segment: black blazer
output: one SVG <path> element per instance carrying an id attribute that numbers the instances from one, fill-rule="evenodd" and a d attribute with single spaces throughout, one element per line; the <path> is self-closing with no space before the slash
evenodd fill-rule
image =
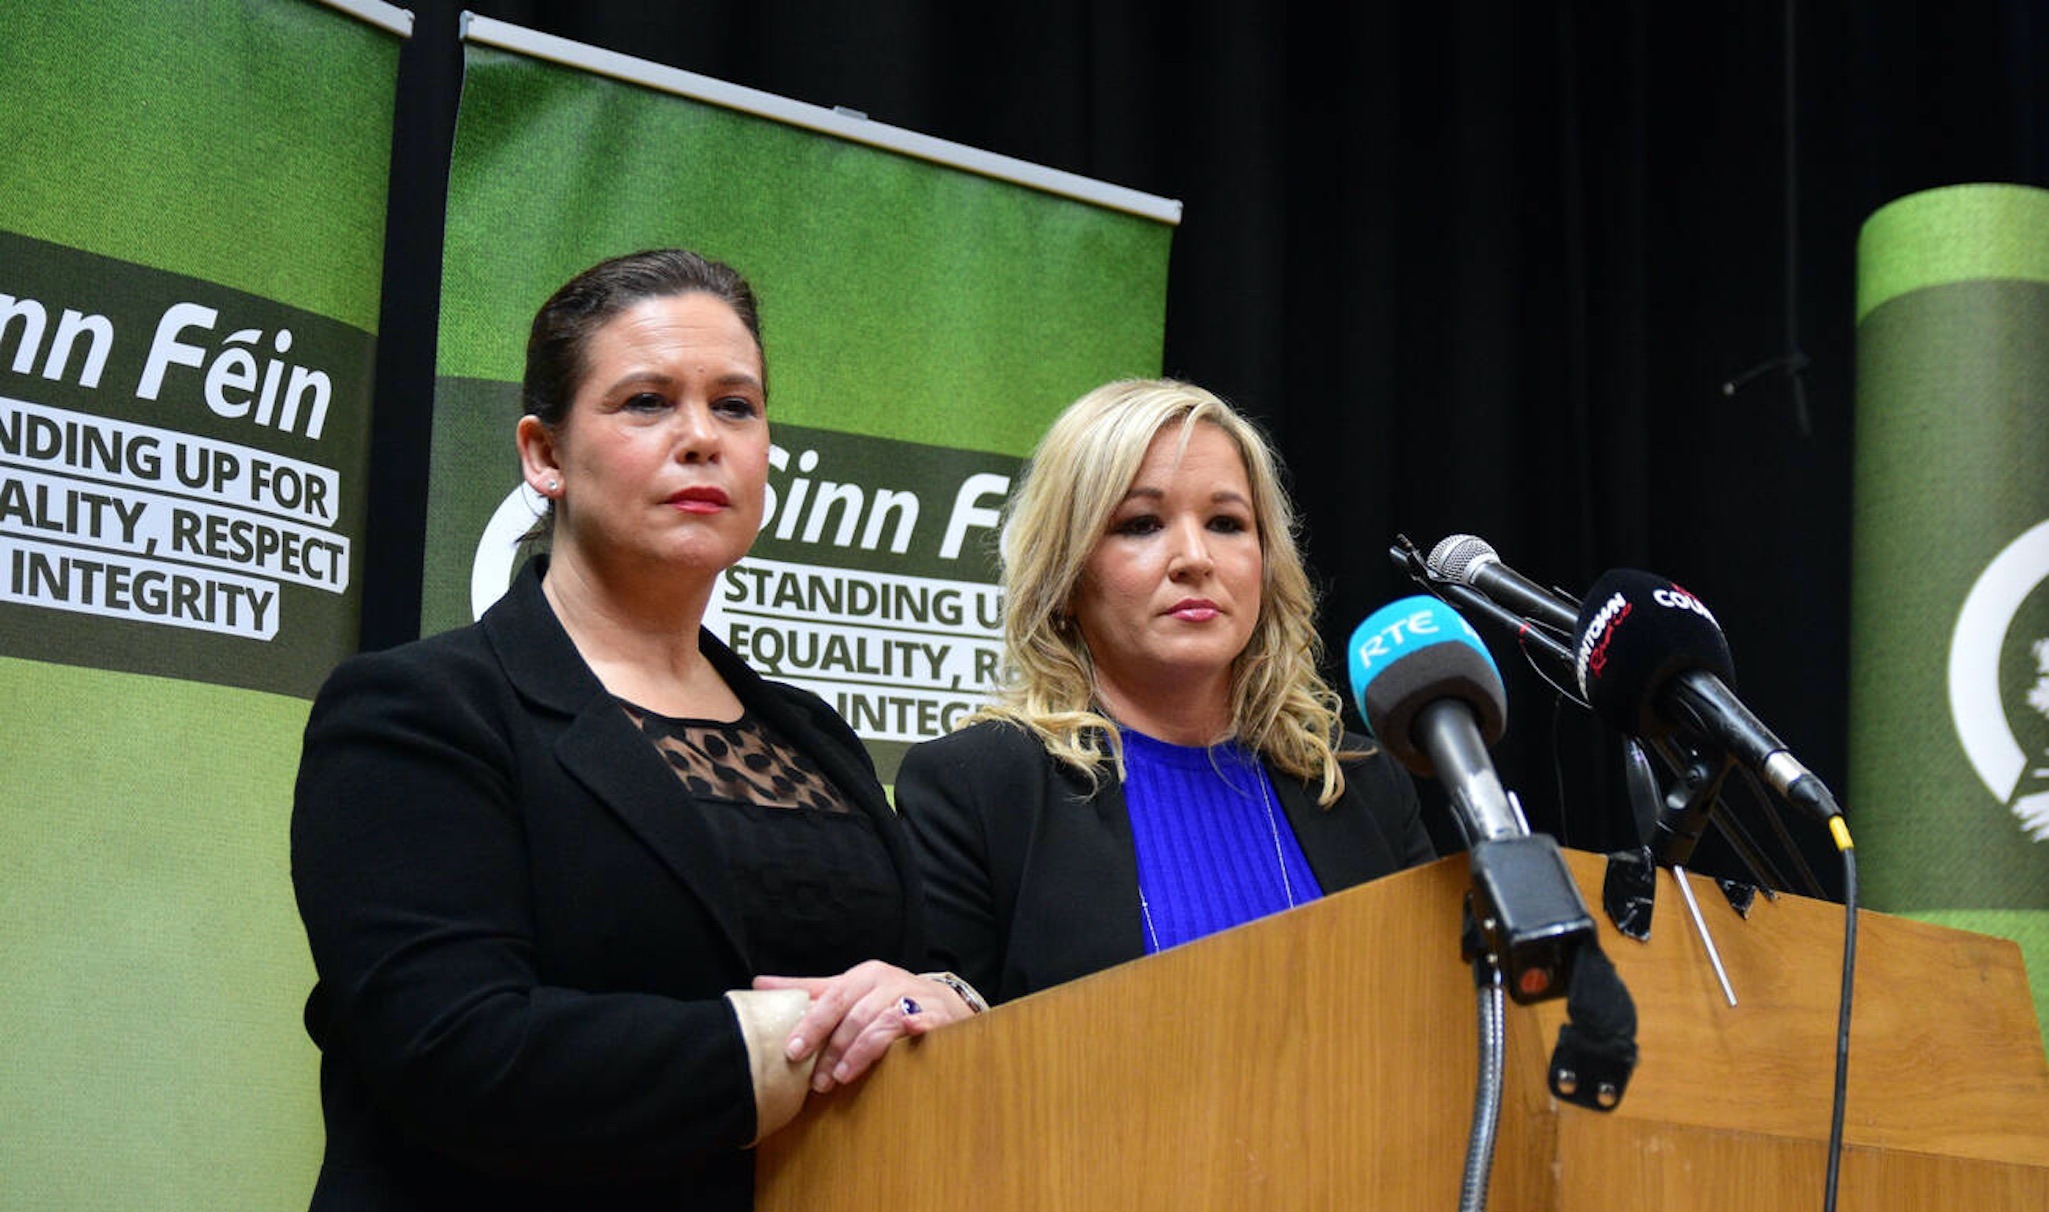
<path id="1" fill-rule="evenodd" d="M 1086 778 L 1056 761 L 1032 735 L 1014 724 L 986 721 L 908 750 L 896 778 L 895 800 L 913 838 L 924 880 L 932 963 L 959 972 L 994 1002 L 1010 999 L 1144 955 L 1135 848 L 1122 788 L 1109 769 L 1092 795 Z M 1316 805 L 1314 786 L 1266 768 L 1313 872 L 1327 894 L 1434 858 L 1411 778 L 1383 753 L 1347 764 L 1345 794 L 1327 810 Z M 1370 748 L 1364 737 L 1346 736 L 1348 748 Z"/>
<path id="2" fill-rule="evenodd" d="M 478 624 L 342 664 L 317 697 L 307 725 L 292 822 L 292 876 L 319 979 L 306 1007 L 306 1027 L 321 1051 L 326 1147 L 314 1208 L 749 1208 L 756 1109 L 744 1044 L 724 991 L 747 987 L 756 970 L 713 839 L 676 775 L 601 687 L 546 603 L 536 560 Z M 699 645 L 748 709 L 813 759 L 884 838 L 907 892 L 903 935 L 875 940 L 875 957 L 912 967 L 922 956 L 921 912 L 912 856 L 859 740 L 824 702 L 799 689 L 762 680 L 707 633 Z"/>

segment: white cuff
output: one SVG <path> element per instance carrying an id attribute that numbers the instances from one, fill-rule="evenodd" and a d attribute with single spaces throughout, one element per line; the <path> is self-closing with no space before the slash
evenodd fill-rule
<path id="1" fill-rule="evenodd" d="M 799 1112 L 810 1089 L 809 1081 L 818 1054 L 815 1050 L 801 1062 L 792 1063 L 785 1058 L 785 1048 L 790 1035 L 809 1007 L 810 997 L 800 989 L 764 990 L 730 990 L 724 995 L 735 1011 L 748 1055 L 758 1126 L 750 1147 L 789 1122 Z"/>

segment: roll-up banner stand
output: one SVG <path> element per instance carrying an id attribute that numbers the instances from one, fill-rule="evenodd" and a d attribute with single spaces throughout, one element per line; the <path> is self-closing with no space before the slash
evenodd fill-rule
<path id="1" fill-rule="evenodd" d="M 2022 947 L 2038 1012 L 2049 1040 L 2049 190 L 1976 183 L 1898 198 L 1866 220 L 1858 247 L 1857 430 L 1853 548 L 1849 812 L 1860 854 L 1867 903 L 1873 908 L 2017 940 Z"/>
<path id="2" fill-rule="evenodd" d="M 290 890 L 287 835 L 293 776 L 309 698 L 329 669 L 356 646 L 366 450 L 397 65 L 411 15 L 387 4 L 265 0 L 10 5 L 0 42 L 0 695 L 8 704 L 0 796 L 0 1207 L 28 1209 L 279 1209 L 305 1205 L 321 1151 L 314 1050 L 299 1024 L 312 973 Z"/>
<path id="3" fill-rule="evenodd" d="M 465 73 L 451 175 L 436 389 L 422 631 L 468 622 L 503 592 L 538 504 L 521 485 L 513 439 L 526 333 L 535 309 L 564 280 L 602 258 L 649 247 L 684 246 L 735 265 L 760 292 L 771 385 L 771 492 L 765 524 L 750 556 L 721 579 L 707 624 L 759 670 L 822 694 L 866 739 L 887 783 L 906 745 L 942 733 L 994 685 L 1000 642 L 994 551 L 998 512 L 1021 460 L 1059 409 L 1102 381 L 1159 372 L 1168 256 L 1177 203 L 914 134 L 849 112 L 803 104 L 474 16 L 465 22 Z"/>

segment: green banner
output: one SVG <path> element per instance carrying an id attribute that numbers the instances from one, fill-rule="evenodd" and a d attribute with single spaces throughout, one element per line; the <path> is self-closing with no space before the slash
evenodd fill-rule
<path id="1" fill-rule="evenodd" d="M 315 1054 L 299 1023 L 312 976 L 288 881 L 287 822 L 306 699 L 356 640 L 367 433 L 401 11 L 361 2 L 347 11 L 302 0 L 106 0 L 88 5 L 9 5 L 0 52 L 0 630 L 0 694 L 15 705 L 0 778 L 0 1124 L 0 1208 L 285 1208 L 305 1205 L 321 1149 Z"/>
<path id="2" fill-rule="evenodd" d="M 468 621 L 503 590 L 535 505 L 521 488 L 513 439 L 526 331 L 539 304 L 571 275 L 605 257 L 655 246 L 685 246 L 736 265 L 760 291 L 771 384 L 771 501 L 752 555 L 725 578 L 708 623 L 765 672 L 808 686 L 836 704 L 869 742 L 887 778 L 906 744 L 936 734 L 992 687 L 999 634 L 993 597 L 995 521 L 1013 473 L 1048 421 L 1071 400 L 1108 378 L 1159 373 L 1172 204 L 1077 180 L 502 25 L 472 22 L 450 185 L 422 630 L 431 632 Z"/>
<path id="3" fill-rule="evenodd" d="M 1858 393 L 1852 616 L 1849 808 L 1870 907 L 2018 940 L 2049 1039 L 2049 191 L 2006 185 L 1965 185 L 1910 195 L 1873 214 L 1859 242 Z"/>

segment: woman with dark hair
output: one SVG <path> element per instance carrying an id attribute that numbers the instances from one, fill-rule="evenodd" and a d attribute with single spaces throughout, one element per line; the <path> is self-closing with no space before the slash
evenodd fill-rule
<path id="1" fill-rule="evenodd" d="M 1002 539 L 1006 683 L 998 699 L 950 735 L 912 747 L 897 774 L 896 801 L 913 833 L 925 878 L 933 954 L 1000 1002 L 1212 933 L 1434 857 L 1409 776 L 1365 738 L 1342 733 L 1336 695 L 1318 675 L 1313 594 L 1293 537 L 1293 515 L 1264 438 L 1212 392 L 1173 380 L 1130 380 L 1100 386 L 1068 407 L 1043 437 L 1007 507 Z"/>
<path id="2" fill-rule="evenodd" d="M 763 518 L 769 447 L 765 367 L 756 299 L 739 273 L 687 251 L 659 250 L 604 261 L 561 287 L 534 318 L 516 438 L 525 480 L 549 505 L 538 529 L 547 544 L 473 626 L 343 663 L 317 697 L 306 731 L 292 823 L 293 878 L 318 977 L 305 1017 L 321 1058 L 327 1145 L 314 1208 L 748 1208 L 754 1143 L 793 1117 L 807 1094 L 856 1080 L 892 1043 L 979 1009 L 973 990 L 949 974 L 913 975 L 924 951 L 921 906 L 909 848 L 858 739 L 821 699 L 759 676 L 699 626 L 718 575 L 747 552 Z"/>

